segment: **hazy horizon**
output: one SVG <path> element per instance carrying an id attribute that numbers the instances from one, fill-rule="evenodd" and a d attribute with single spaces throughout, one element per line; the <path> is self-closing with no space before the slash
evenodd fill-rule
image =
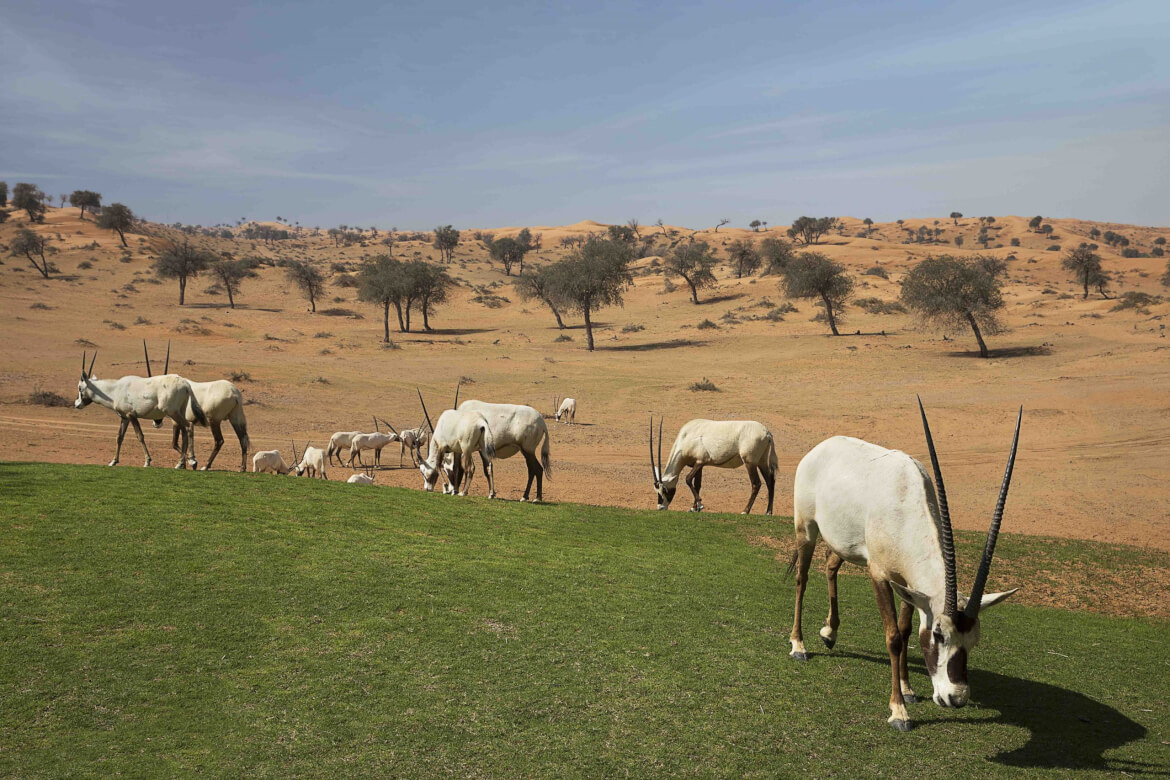
<path id="1" fill-rule="evenodd" d="M 778 226 L 806 213 L 877 219 L 1019 213 L 1165 226 L 1170 193 L 1170 5 L 1154 2 L 936 5 L 922 2 L 891 9 L 866 3 L 592 4 L 587 8 L 526 2 L 494 7 L 456 1 L 395 9 L 372 3 L 271 7 L 225 1 L 165 8 L 151 3 L 89 0 L 66 9 L 0 3 L 0 109 L 0 180 L 34 182 L 50 194 L 90 188 L 154 221 L 210 224 L 282 216 L 308 226 L 353 225 L 426 229 L 448 222 L 460 227 L 642 221 L 703 227 L 728 217 L 736 228 L 758 218 Z"/>

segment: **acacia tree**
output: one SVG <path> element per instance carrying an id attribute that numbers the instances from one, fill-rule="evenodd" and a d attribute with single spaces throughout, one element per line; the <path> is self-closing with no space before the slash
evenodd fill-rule
<path id="1" fill-rule="evenodd" d="M 714 232 L 717 233 L 719 228 L 725 225 L 730 223 L 731 220 L 728 218 L 721 218 L 718 223 L 714 228 Z"/>
<path id="2" fill-rule="evenodd" d="M 559 268 L 552 276 L 556 283 L 555 295 L 567 302 L 570 307 L 583 315 L 587 334 L 587 349 L 594 352 L 594 340 L 591 313 L 609 305 L 622 305 L 624 291 L 633 281 L 629 266 L 634 254 L 631 246 L 624 242 L 592 237 L 558 264 Z"/>
<path id="3" fill-rule="evenodd" d="M 716 281 L 713 271 L 717 261 L 706 241 L 684 243 L 675 248 L 665 260 L 663 268 L 667 276 L 681 276 L 689 286 L 694 304 L 699 305 L 698 290 L 713 286 Z"/>
<path id="4" fill-rule="evenodd" d="M 1061 267 L 1066 270 L 1072 271 L 1077 282 L 1083 285 L 1083 299 L 1087 299 L 1090 286 L 1097 286 L 1103 297 L 1107 297 L 1105 292 L 1109 279 L 1108 273 L 1102 268 L 1101 257 L 1087 245 L 1078 247 L 1068 251 L 1062 260 Z"/>
<path id="5" fill-rule="evenodd" d="M 114 203 L 102 209 L 97 222 L 98 227 L 115 231 L 120 237 L 123 247 L 128 247 L 124 233 L 132 228 L 135 221 L 135 217 L 130 208 L 120 203 Z"/>
<path id="6" fill-rule="evenodd" d="M 829 217 L 815 218 L 806 216 L 802 216 L 793 222 L 786 235 L 804 245 L 817 244 L 822 236 L 836 227 L 838 223 L 837 217 Z"/>
<path id="7" fill-rule="evenodd" d="M 910 270 L 902 283 L 901 300 L 926 323 L 941 328 L 958 328 L 970 326 L 978 343 L 981 357 L 990 356 L 982 332 L 993 334 L 1003 331 L 998 312 L 1005 306 L 1000 287 L 1006 267 L 1002 261 L 990 256 L 979 256 L 965 258 L 944 255 L 927 258 Z"/>
<path id="8" fill-rule="evenodd" d="M 234 298 L 239 291 L 242 281 L 246 278 L 254 278 L 259 275 L 253 270 L 253 263 L 247 260 L 237 260 L 222 258 L 212 262 L 209 269 L 212 275 L 221 283 L 228 295 L 230 308 L 234 308 Z"/>
<path id="9" fill-rule="evenodd" d="M 868 217 L 863 220 L 863 224 L 866 226 L 866 230 L 867 236 L 872 234 L 873 227 L 874 221 Z"/>
<path id="10" fill-rule="evenodd" d="M 310 303 L 312 313 L 316 311 L 315 300 L 323 294 L 325 281 L 323 274 L 308 262 L 293 260 L 286 265 L 286 277 L 297 287 Z"/>
<path id="11" fill-rule="evenodd" d="M 803 252 L 786 265 L 782 285 L 783 291 L 789 298 L 817 299 L 823 307 L 833 335 L 838 336 L 837 319 L 843 316 L 842 311 L 853 292 L 853 280 L 847 274 L 843 266 L 834 262 L 822 253 L 812 252 Z"/>
<path id="12" fill-rule="evenodd" d="M 759 269 L 762 262 L 760 254 L 752 242 L 743 240 L 735 240 L 728 247 L 729 258 L 735 270 L 736 278 L 741 278 L 749 276 Z"/>
<path id="13" fill-rule="evenodd" d="M 14 256 L 24 255 L 37 271 L 46 279 L 50 279 L 50 272 L 56 270 L 55 266 L 47 260 L 46 255 L 56 253 L 56 249 L 48 244 L 48 239 L 27 228 L 21 228 L 10 245 L 10 254 Z"/>
<path id="14" fill-rule="evenodd" d="M 405 264 L 386 255 L 379 255 L 363 263 L 358 273 L 359 285 L 359 300 L 381 305 L 383 310 L 384 342 L 389 342 L 389 310 L 392 305 L 396 309 L 400 333 L 408 330 L 403 307 L 407 305 L 407 292 L 408 284 Z"/>
<path id="15" fill-rule="evenodd" d="M 518 264 L 522 265 L 523 259 L 528 250 L 527 246 L 516 239 L 508 237 L 496 239 L 487 236 L 491 240 L 487 243 L 490 259 L 503 265 L 506 276 L 511 276 L 511 271 L 514 265 Z"/>
<path id="16" fill-rule="evenodd" d="M 26 211 L 30 222 L 43 222 L 46 208 L 45 203 L 47 196 L 37 187 L 32 183 L 21 182 L 16 184 L 13 190 L 12 204 L 15 209 Z"/>
<path id="17" fill-rule="evenodd" d="M 431 332 L 429 317 L 438 305 L 447 301 L 450 290 L 456 285 L 455 281 L 443 267 L 420 261 L 412 261 L 409 273 L 409 279 L 412 287 L 413 297 L 422 313 L 424 329 Z"/>
<path id="18" fill-rule="evenodd" d="M 964 215 L 960 212 L 954 211 L 949 214 L 952 219 L 956 227 L 958 224 L 958 220 Z"/>
<path id="19" fill-rule="evenodd" d="M 185 305 L 185 290 L 189 279 L 197 277 L 200 273 L 208 269 L 216 259 L 214 255 L 185 241 L 181 244 L 172 243 L 153 264 L 153 269 L 160 278 L 176 279 L 179 283 L 179 305 Z"/>
<path id="20" fill-rule="evenodd" d="M 1161 278 L 1161 284 L 1164 286 L 1170 287 L 1170 261 L 1168 261 L 1165 272 Z"/>
<path id="21" fill-rule="evenodd" d="M 71 205 L 80 209 L 79 219 L 84 219 L 84 215 L 87 208 L 96 214 L 101 205 L 101 194 L 96 192 L 81 190 L 77 190 L 68 196 Z"/>
<path id="22" fill-rule="evenodd" d="M 564 330 L 566 326 L 562 319 L 561 310 L 567 308 L 568 302 L 559 297 L 559 288 L 555 275 L 562 270 L 560 264 L 552 264 L 539 267 L 517 277 L 513 282 L 514 287 L 523 300 L 541 300 L 553 313 L 559 329 Z"/>
<path id="23" fill-rule="evenodd" d="M 442 261 L 449 263 L 453 261 L 453 255 L 455 248 L 460 244 L 460 231 L 453 228 L 452 225 L 435 227 L 433 246 L 435 249 L 439 250 Z"/>
<path id="24" fill-rule="evenodd" d="M 7 181 L 0 181 L 0 208 L 5 208 L 8 204 L 8 195 L 9 193 Z"/>
<path id="25" fill-rule="evenodd" d="M 1028 226 L 1030 231 L 1035 232 L 1039 228 L 1043 221 L 1043 216 L 1035 216 L 1029 220 Z"/>
<path id="26" fill-rule="evenodd" d="M 780 238 L 767 238 L 760 242 L 759 251 L 765 268 L 762 275 L 777 274 L 783 273 L 788 264 L 795 256 L 793 244 Z"/>

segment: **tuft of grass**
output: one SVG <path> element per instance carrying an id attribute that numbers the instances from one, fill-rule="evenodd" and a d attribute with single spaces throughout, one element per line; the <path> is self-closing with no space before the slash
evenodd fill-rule
<path id="1" fill-rule="evenodd" d="M 874 297 L 857 299 L 855 303 L 858 307 L 871 314 L 883 315 L 905 313 L 906 307 L 898 301 L 887 301 Z"/>
<path id="2" fill-rule="evenodd" d="M 631 323 L 626 325 L 622 327 L 621 332 L 624 333 L 635 333 L 640 332 L 645 330 L 645 326 L 641 324 L 635 324 Z"/>
<path id="3" fill-rule="evenodd" d="M 869 268 L 863 272 L 863 275 L 876 276 L 887 280 L 889 277 L 888 271 L 883 267 L 875 265 Z"/>
<path id="4" fill-rule="evenodd" d="M 554 340 L 554 342 L 569 342 L 573 341 L 572 336 L 566 333 L 560 333 Z"/>
<path id="5" fill-rule="evenodd" d="M 42 302 L 37 301 L 31 304 L 29 308 L 32 310 L 40 310 L 49 311 L 53 308 Z"/>
<path id="6" fill-rule="evenodd" d="M 253 380 L 247 371 L 238 370 L 234 370 L 228 373 L 228 379 L 233 382 L 249 382 Z"/>
<path id="7" fill-rule="evenodd" d="M 401 350 L 402 346 L 393 340 L 389 341 L 383 342 L 382 341 L 381 348 L 385 350 Z"/>
<path id="8" fill-rule="evenodd" d="M 709 319 L 704 319 L 695 327 L 700 330 L 717 329 L 719 327 L 716 323 Z"/>
<path id="9" fill-rule="evenodd" d="M 701 381 L 692 382 L 688 387 L 688 389 L 693 392 L 720 392 L 719 388 L 712 382 L 708 378 L 704 377 Z"/>
<path id="10" fill-rule="evenodd" d="M 1112 312 L 1127 310 L 1135 310 L 1140 313 L 1148 313 L 1148 306 L 1157 304 L 1162 302 L 1162 297 L 1155 295 L 1151 295 L 1143 292 L 1129 291 L 1122 294 L 1110 310 Z"/>
<path id="11" fill-rule="evenodd" d="M 67 407 L 72 405 L 72 402 L 57 393 L 43 389 L 39 387 L 28 395 L 27 400 L 27 404 L 51 407 Z"/>
<path id="12" fill-rule="evenodd" d="M 333 333 L 326 331 L 320 331 L 314 334 L 314 338 L 333 338 Z"/>
<path id="13" fill-rule="evenodd" d="M 318 384 L 327 385 L 331 382 L 326 378 L 322 376 L 318 376 L 311 381 Z"/>

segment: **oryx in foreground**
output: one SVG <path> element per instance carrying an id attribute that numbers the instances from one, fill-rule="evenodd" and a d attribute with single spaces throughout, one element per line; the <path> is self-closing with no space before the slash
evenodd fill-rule
<path id="1" fill-rule="evenodd" d="M 486 418 L 491 430 L 491 440 L 495 450 L 494 459 L 505 459 L 522 452 L 527 465 L 528 479 L 521 501 L 529 501 L 534 478 L 537 486 L 536 501 L 543 501 L 543 481 L 546 475 L 551 479 L 550 442 L 548 428 L 542 415 L 533 407 L 522 405 L 489 403 L 477 400 L 466 400 L 457 408 L 461 411 L 477 411 Z M 489 475 L 490 498 L 494 498 L 494 463 L 482 457 L 485 474 Z"/>
<path id="2" fill-rule="evenodd" d="M 459 495 L 466 495 L 473 475 L 472 456 L 478 451 L 487 467 L 495 456 L 492 433 L 486 418 L 479 411 L 451 409 L 446 410 L 440 415 L 437 426 L 431 422 L 420 392 L 419 397 L 428 424 L 432 429 L 428 455 L 418 466 L 424 477 L 424 489 L 428 492 L 433 490 L 439 479 L 445 456 L 449 453 L 454 457 L 451 468 L 450 482 Z M 485 476 L 489 485 L 489 496 L 495 495 L 493 477 L 490 468 L 485 467 Z"/>
<path id="3" fill-rule="evenodd" d="M 953 536 L 941 471 L 925 413 L 918 401 L 934 474 L 934 484 L 920 463 L 901 451 L 889 450 L 852 437 L 833 437 L 819 444 L 802 459 L 795 473 L 794 520 L 797 550 L 790 568 L 796 570 L 796 596 L 790 655 L 797 660 L 808 660 L 801 632 L 802 602 L 811 558 L 819 533 L 828 545 L 827 574 L 831 611 L 820 633 L 827 648 L 835 645 L 839 623 L 836 578 L 843 560 L 866 567 L 871 576 L 885 632 L 892 677 L 889 724 L 900 731 L 908 730 L 911 723 L 904 703 L 917 700 L 909 683 L 907 653 L 914 608 L 920 615 L 919 641 L 933 688 L 933 700 L 942 707 L 963 707 L 970 697 L 967 676 L 968 655 L 978 641 L 980 612 L 1009 598 L 1017 589 L 991 594 L 984 593 L 1012 473 L 1022 417 L 1022 406 L 984 551 L 968 600 L 957 592 Z M 893 593 L 903 599 L 899 615 Z"/>
<path id="4" fill-rule="evenodd" d="M 285 462 L 279 450 L 271 450 L 267 451 L 259 451 L 255 453 L 252 460 L 254 473 L 258 473 L 265 472 L 286 475 L 290 473 L 291 469 Z"/>
<path id="5" fill-rule="evenodd" d="M 320 448 L 310 446 L 308 441 L 302 455 L 298 461 L 294 441 L 293 448 L 295 465 L 294 469 L 296 476 L 301 476 L 307 473 L 310 478 L 316 477 L 327 479 L 325 468 L 325 451 Z"/>
<path id="6" fill-rule="evenodd" d="M 558 422 L 566 422 L 571 424 L 575 422 L 576 402 L 574 398 L 565 398 L 559 401 L 554 399 L 554 408 L 556 408 L 555 417 Z"/>
<path id="7" fill-rule="evenodd" d="M 210 427 L 214 441 L 214 446 L 202 470 L 209 470 L 225 441 L 220 427 L 224 421 L 229 421 L 241 445 L 241 460 L 240 471 L 245 473 L 249 443 L 242 393 L 228 380 L 217 380 L 209 382 L 188 381 L 207 419 L 206 424 Z M 194 426 L 192 425 L 189 446 L 189 463 L 192 468 L 197 466 L 194 442 Z M 172 433 L 172 447 L 179 452 L 180 427 L 175 424 Z M 152 375 L 149 358 L 144 340 L 144 354 L 148 377 Z M 170 342 L 168 342 L 164 376 L 169 370 Z M 164 423 L 162 419 L 154 421 L 154 427 L 158 428 Z M 195 419 L 189 415 L 187 423 L 196 423 Z"/>
<path id="8" fill-rule="evenodd" d="M 191 429 L 188 418 L 206 426 L 207 420 L 188 381 L 177 375 L 167 375 L 156 377 L 125 376 L 118 379 L 96 379 L 92 373 L 97 351 L 86 368 L 85 362 L 86 356 L 84 352 L 75 408 L 81 409 L 95 402 L 118 413 L 121 419 L 115 458 L 107 465 L 114 466 L 119 462 L 120 452 L 127 426 L 132 424 L 145 453 L 144 468 L 151 465 L 151 457 L 138 419 L 162 420 L 168 417 L 181 427 L 182 447 L 177 469 L 186 468 Z"/>
<path id="9" fill-rule="evenodd" d="M 693 495 L 694 501 L 690 511 L 698 512 L 705 508 L 700 497 L 703 469 L 708 466 L 720 468 L 746 467 L 752 488 L 744 514 L 749 514 L 761 487 L 760 472 L 768 492 L 766 514 L 772 515 L 776 472 L 778 464 L 773 437 L 766 427 L 756 421 L 716 421 L 701 419 L 691 420 L 680 429 L 664 469 L 662 463 L 662 422 L 660 418 L 658 434 L 658 463 L 654 461 L 654 431 L 651 417 L 650 438 L 650 457 L 659 510 L 667 510 L 676 492 L 678 480 L 684 468 L 691 468 L 685 480 Z"/>

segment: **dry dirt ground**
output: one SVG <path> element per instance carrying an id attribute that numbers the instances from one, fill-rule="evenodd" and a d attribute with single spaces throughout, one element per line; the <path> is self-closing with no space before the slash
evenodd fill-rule
<path id="1" fill-rule="evenodd" d="M 61 274 L 44 281 L 23 258 L 0 253 L 0 449 L 6 459 L 106 463 L 113 454 L 118 419 L 96 405 L 80 411 L 29 404 L 29 394 L 39 388 L 74 400 L 82 350 L 98 347 L 97 376 L 143 373 L 141 340 L 148 339 L 158 360 L 172 340 L 172 370 L 205 381 L 241 372 L 253 448 L 290 449 L 290 440 L 324 445 L 332 431 L 371 427 L 374 414 L 402 429 L 422 421 L 414 387 L 421 386 L 434 417 L 463 380 L 462 397 L 530 404 L 550 414 L 554 394 L 578 399 L 578 426 L 550 424 L 554 470 L 545 499 L 648 508 L 654 505 L 645 437 L 650 414 L 666 415 L 667 449 L 682 422 L 695 417 L 758 419 L 772 428 L 780 456 L 775 512 L 790 515 L 792 475 L 800 456 L 829 435 L 853 435 L 927 459 L 914 394 L 921 394 L 929 411 L 957 527 L 984 530 L 993 509 L 1018 405 L 1025 407 L 1020 449 L 1005 521 L 1006 531 L 1109 541 L 1170 550 L 1170 341 L 1166 337 L 1166 301 L 1138 310 L 1111 311 L 1116 301 L 1082 296 L 1048 245 L 1077 246 L 1094 226 L 1124 233 L 1144 253 L 1170 230 L 1053 219 L 1056 239 L 1031 233 L 1024 217 L 997 218 L 990 253 L 1008 259 L 1006 333 L 987 337 L 995 356 L 979 359 L 970 332 L 924 332 L 905 314 L 873 315 L 851 306 L 840 337 L 829 336 L 807 300 L 778 322 L 761 316 L 784 299 L 773 276 L 736 280 L 726 266 L 697 306 L 682 285 L 669 293 L 653 258 L 641 259 L 624 307 L 599 312 L 598 351 L 587 353 L 581 328 L 559 332 L 549 311 L 537 302 L 523 302 L 466 231 L 450 271 L 462 284 L 432 320 L 435 332 L 392 333 L 393 346 L 382 345 L 380 309 L 356 300 L 356 290 L 331 283 L 316 315 L 276 266 L 245 282 L 234 311 L 205 276 L 188 285 L 187 305 L 179 308 L 177 283 L 155 279 L 149 267 L 169 234 L 157 225 L 150 236 L 128 235 L 130 249 L 70 208 L 52 210 L 37 231 L 52 237 Z M 816 248 L 848 266 L 857 278 L 857 296 L 894 300 L 908 265 L 934 252 L 971 253 L 979 225 L 972 219 L 936 221 L 946 245 L 906 244 L 897 224 L 878 225 L 872 237 L 856 237 L 862 225 L 853 218 Z M 385 251 L 376 238 L 342 249 L 324 236 L 304 236 L 270 247 L 246 240 L 198 239 L 209 247 L 243 256 L 308 258 L 325 270 Z M 1116 289 L 1162 295 L 1163 258 L 1127 259 L 1101 246 Z M 709 469 L 704 482 L 704 501 L 711 510 L 739 511 L 749 491 L 745 472 Z M 529 258 L 537 263 L 563 256 L 559 238 L 604 229 L 596 222 L 540 229 L 544 248 Z M 525 483 L 522 459 L 497 463 L 500 497 L 518 499 Z M 146 429 L 157 468 L 174 465 L 168 434 Z M 420 488 L 421 475 L 406 468 L 380 470 L 377 483 Z M 729 239 L 765 237 L 747 230 L 706 229 L 696 235 L 721 250 Z M 438 258 L 428 243 L 417 241 L 395 245 L 395 256 Z M 230 431 L 215 469 L 238 468 L 239 448 Z M 124 446 L 122 468 L 141 464 L 141 449 L 131 433 Z M 0 227 L 0 245 L 7 245 L 25 220 L 21 213 Z M 719 391 L 692 392 L 688 385 L 707 377 Z M 211 436 L 199 429 L 199 454 L 205 457 Z M 352 471 L 332 467 L 329 479 L 346 479 Z M 907 220 L 905 227 L 936 226 L 931 220 Z M 391 447 L 383 461 L 396 466 L 399 452 Z M 675 508 L 690 506 L 684 486 Z M 862 274 L 876 265 L 890 278 Z M 965 235 L 964 250 L 955 250 L 954 235 Z M 480 473 L 472 492 L 487 489 Z"/>

